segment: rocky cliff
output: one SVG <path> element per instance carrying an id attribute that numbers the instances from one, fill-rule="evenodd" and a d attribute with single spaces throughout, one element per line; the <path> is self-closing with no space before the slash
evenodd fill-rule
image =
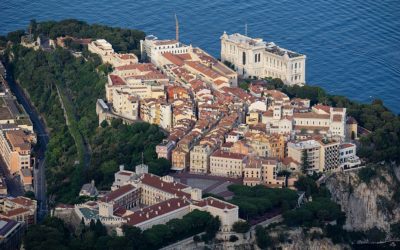
<path id="1" fill-rule="evenodd" d="M 400 205 L 392 199 L 395 190 L 399 188 L 395 175 L 389 174 L 388 171 L 382 170 L 367 184 L 362 182 L 358 176 L 357 172 L 335 173 L 326 180 L 326 184 L 332 195 L 332 199 L 336 202 L 341 205 L 342 210 L 346 213 L 346 218 L 345 229 L 353 231 L 365 231 L 375 227 L 386 232 L 390 232 L 390 224 L 396 223 L 400 222 Z M 395 169 L 395 173 L 399 169 Z"/>

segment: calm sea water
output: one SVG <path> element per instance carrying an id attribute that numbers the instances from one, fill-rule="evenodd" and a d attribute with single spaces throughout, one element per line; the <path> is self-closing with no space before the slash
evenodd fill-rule
<path id="1" fill-rule="evenodd" d="M 400 0 L 316 0 L 312 1 L 306 0 L 219 0 L 215 1 L 195 0 L 112 0 L 0 0 L 0 34 L 27 27 L 30 19 L 41 20 L 75 18 L 94 23 L 141 29 L 160 38 L 173 38 L 175 34 L 174 21 L 174 13 L 177 13 L 180 23 L 181 41 L 204 48 L 218 58 L 220 49 L 219 37 L 223 31 L 244 33 L 244 24 L 248 23 L 248 35 L 274 42 L 283 47 L 303 53 L 308 56 L 307 67 L 307 83 L 322 86 L 330 93 L 344 95 L 363 102 L 369 102 L 374 98 L 382 98 L 387 106 L 397 113 L 400 113 Z"/>

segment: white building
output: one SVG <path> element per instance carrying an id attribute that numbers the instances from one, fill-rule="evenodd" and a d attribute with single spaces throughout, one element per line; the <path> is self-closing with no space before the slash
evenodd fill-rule
<path id="1" fill-rule="evenodd" d="M 262 78 L 266 77 L 279 78 L 287 84 L 304 84 L 306 78 L 305 65 L 306 56 L 286 49 L 281 48 L 272 42 L 266 42 L 259 38 L 251 38 L 237 33 L 229 35 L 225 31 L 221 38 L 221 61 L 231 63 L 237 72 L 245 77 L 257 77 Z"/>
<path id="2" fill-rule="evenodd" d="M 288 157 L 292 158 L 295 161 L 303 165 L 303 153 L 306 149 L 307 152 L 308 162 L 309 165 L 308 172 L 320 172 L 338 169 L 340 165 L 339 160 L 339 150 L 340 142 L 323 138 L 325 139 L 319 140 L 311 140 L 296 142 L 289 142 L 287 145 L 288 153 Z"/>
<path id="3" fill-rule="evenodd" d="M 356 145 L 352 143 L 345 143 L 340 145 L 339 154 L 339 160 L 341 169 L 345 170 L 360 166 L 361 162 L 359 157 L 356 154 Z"/>
<path id="4" fill-rule="evenodd" d="M 160 63 L 162 55 L 168 52 L 174 54 L 185 54 L 190 51 L 192 47 L 181 43 L 175 40 L 160 40 L 154 35 L 145 36 L 145 40 L 140 40 L 140 45 L 142 60 L 147 60 L 158 66 Z"/>
<path id="5" fill-rule="evenodd" d="M 138 63 L 138 59 L 135 54 L 130 53 L 126 54 L 123 54 L 115 53 L 110 43 L 103 39 L 99 39 L 94 41 L 93 41 L 89 44 L 88 45 L 88 50 L 93 53 L 99 55 L 103 62 L 104 63 L 108 63 L 115 67 L 132 64 Z"/>

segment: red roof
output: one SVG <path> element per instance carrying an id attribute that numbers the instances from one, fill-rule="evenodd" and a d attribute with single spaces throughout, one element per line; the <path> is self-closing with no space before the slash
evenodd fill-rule
<path id="1" fill-rule="evenodd" d="M 194 202 L 194 205 L 201 207 L 210 206 L 221 209 L 233 209 L 237 207 L 237 206 L 234 205 L 220 200 L 213 197 L 208 197 L 198 202 Z"/>
<path id="2" fill-rule="evenodd" d="M 29 212 L 29 209 L 23 208 L 15 208 L 17 209 L 10 210 L 6 212 L 1 213 L 0 216 L 9 217 L 7 218 L 11 217 L 21 214 L 23 214 Z"/>
<path id="3" fill-rule="evenodd" d="M 226 152 L 221 150 L 218 150 L 212 154 L 211 157 L 215 157 L 226 158 L 242 160 L 245 159 L 246 155 L 237 153 Z"/>
<path id="4" fill-rule="evenodd" d="M 125 85 L 125 81 L 120 77 L 117 75 L 109 75 L 110 78 L 113 86 L 116 86 Z"/>
<path id="5" fill-rule="evenodd" d="M 191 204 L 188 201 L 181 198 L 173 198 L 159 203 L 134 212 L 132 214 L 122 217 L 127 220 L 127 224 L 130 225 L 136 225 L 143 222 L 168 213 L 181 208 L 187 207 Z"/>
<path id="6" fill-rule="evenodd" d="M 20 196 L 13 199 L 11 199 L 9 200 L 17 204 L 24 206 L 30 206 L 34 204 L 32 200 L 28 198 Z"/>
<path id="7" fill-rule="evenodd" d="M 102 196 L 101 201 L 106 202 L 114 201 L 116 199 L 136 189 L 133 185 L 129 184 L 127 185 L 121 186 L 120 188 L 113 191 L 109 193 L 103 197 Z"/>
<path id="8" fill-rule="evenodd" d="M 183 197 L 190 198 L 190 194 L 186 193 L 181 190 L 189 187 L 185 185 L 174 181 L 172 182 L 167 182 L 162 180 L 161 177 L 156 176 L 151 174 L 144 174 L 141 178 L 141 182 L 146 185 L 151 186 L 160 190 L 162 190 L 168 193 L 176 195 L 178 197 Z"/>

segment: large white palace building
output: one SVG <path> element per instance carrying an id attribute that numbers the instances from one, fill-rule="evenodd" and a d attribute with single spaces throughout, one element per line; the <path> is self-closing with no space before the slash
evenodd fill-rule
<path id="1" fill-rule="evenodd" d="M 266 42 L 259 38 L 251 38 L 247 36 L 236 33 L 229 35 L 225 31 L 221 38 L 221 61 L 231 63 L 232 65 L 239 74 L 245 77 L 258 77 L 262 78 L 266 77 L 279 78 L 285 83 L 290 85 L 297 84 L 304 84 L 305 80 L 306 56 L 286 49 L 281 48 L 272 42 Z"/>

